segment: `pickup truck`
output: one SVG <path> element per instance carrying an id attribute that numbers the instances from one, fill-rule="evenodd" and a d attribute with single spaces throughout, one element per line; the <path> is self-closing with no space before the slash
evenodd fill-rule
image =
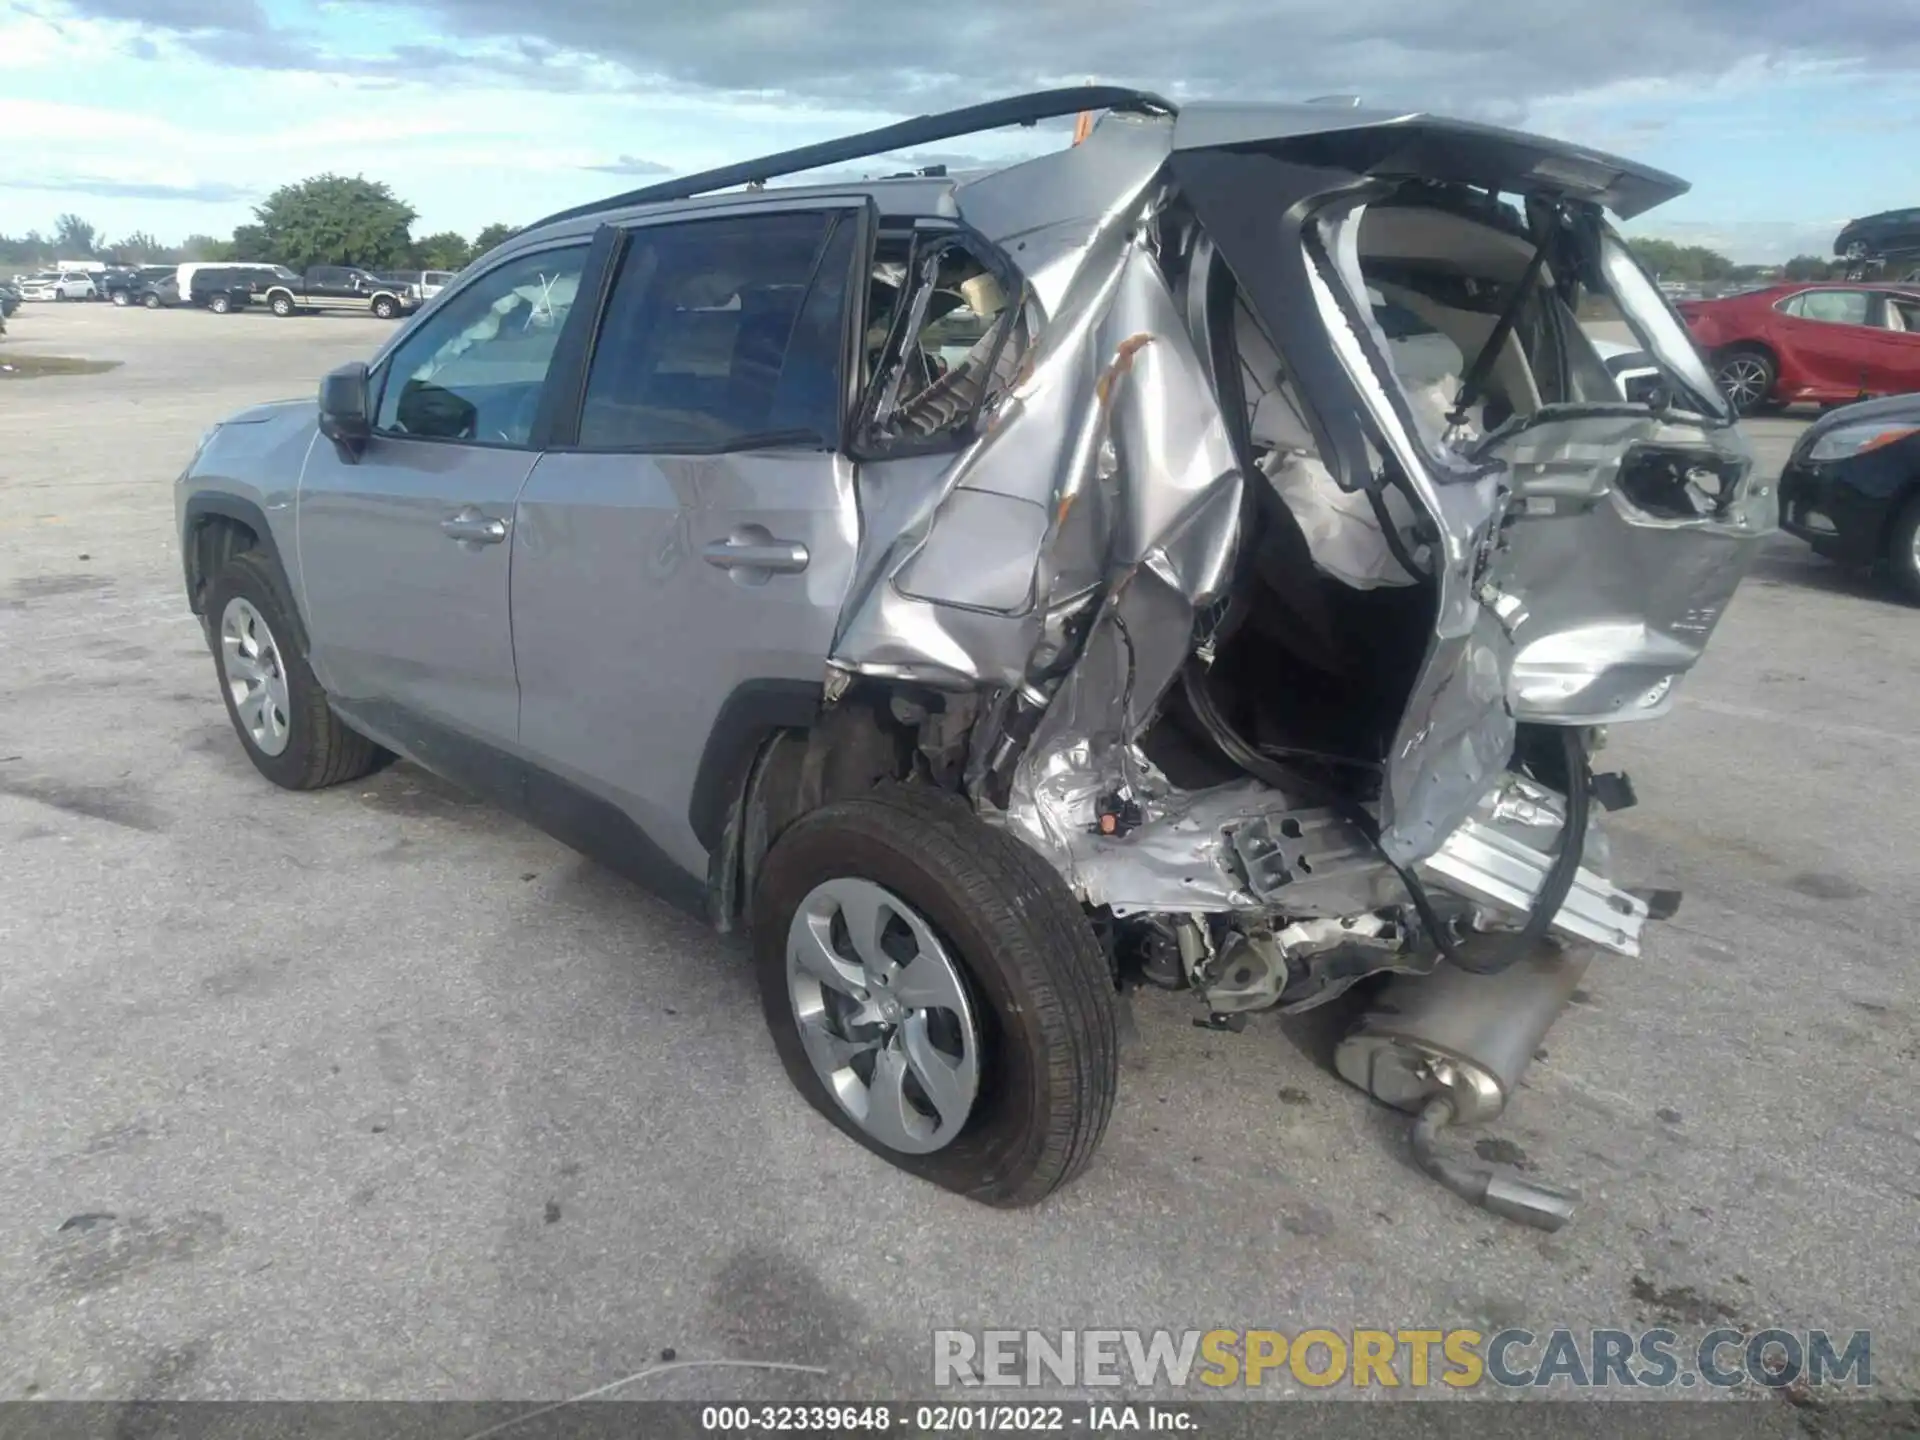
<path id="1" fill-rule="evenodd" d="M 262 296 L 269 309 L 278 317 L 324 310 L 365 311 L 381 318 L 393 318 L 410 313 L 421 305 L 421 286 L 388 280 L 358 267 L 318 266 L 309 268 L 300 279 L 276 282 Z"/>

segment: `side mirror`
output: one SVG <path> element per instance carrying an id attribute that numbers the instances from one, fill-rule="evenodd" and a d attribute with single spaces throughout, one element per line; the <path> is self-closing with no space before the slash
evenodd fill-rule
<path id="1" fill-rule="evenodd" d="M 320 385 L 318 426 L 321 434 L 357 455 L 371 435 L 371 416 L 369 412 L 369 378 L 367 364 L 356 361 L 341 366 L 325 376 Z"/>

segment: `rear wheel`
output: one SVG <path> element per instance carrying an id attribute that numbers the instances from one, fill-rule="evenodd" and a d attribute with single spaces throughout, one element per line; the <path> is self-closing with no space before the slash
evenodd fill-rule
<path id="1" fill-rule="evenodd" d="M 893 786 L 824 807 L 800 819 L 773 845 L 756 883 L 752 921 L 755 962 L 766 1020 L 788 1076 L 809 1102 L 843 1132 L 903 1170 L 985 1203 L 1009 1208 L 1036 1203 L 1085 1169 L 1107 1125 L 1118 1078 L 1112 975 L 1084 914 L 1060 878 L 1038 855 L 944 794 Z"/>
<path id="2" fill-rule="evenodd" d="M 111 301 L 115 306 L 126 307 L 131 304 L 131 297 L 126 290 L 117 290 L 111 294 Z"/>
<path id="3" fill-rule="evenodd" d="M 397 305 L 390 297 L 380 296 L 375 299 L 372 304 L 372 313 L 377 317 L 383 319 L 392 319 L 397 312 Z"/>
<path id="4" fill-rule="evenodd" d="M 1716 360 L 1715 379 L 1731 406 L 1742 416 L 1759 412 L 1769 401 L 1778 375 L 1772 356 L 1759 348 L 1741 346 L 1722 351 Z"/>
<path id="5" fill-rule="evenodd" d="M 287 317 L 293 315 L 295 307 L 292 298 L 285 294 L 276 294 L 270 298 L 269 307 L 274 315 L 281 317 Z"/>
<path id="6" fill-rule="evenodd" d="M 235 554 L 207 588 L 206 610 L 217 675 L 230 719 L 253 766 L 274 783 L 290 790 L 315 789 L 362 777 L 378 766 L 384 752 L 348 727 L 333 713 L 326 695 L 298 648 L 294 612 L 275 565 L 256 549 Z"/>
<path id="7" fill-rule="evenodd" d="M 1897 516 L 1890 530 L 1887 555 L 1889 577 L 1894 585 L 1908 601 L 1920 605 L 1920 493 L 1916 493 Z"/>
<path id="8" fill-rule="evenodd" d="M 159 294 L 149 292 L 142 301 L 144 308 L 157 309 L 162 307 L 162 302 Z"/>
<path id="9" fill-rule="evenodd" d="M 227 314 L 231 308 L 231 302 L 228 296 L 222 295 L 215 295 L 209 299 L 209 309 L 215 314 Z"/>

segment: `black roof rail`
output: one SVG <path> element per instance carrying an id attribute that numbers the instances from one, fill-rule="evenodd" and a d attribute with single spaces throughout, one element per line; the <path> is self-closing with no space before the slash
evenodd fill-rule
<path id="1" fill-rule="evenodd" d="M 1146 110 L 1174 114 L 1177 107 L 1151 92 L 1112 86 L 1079 86 L 1036 92 L 911 119 L 876 129 L 654 184 L 548 215 L 524 230 L 633 205 L 678 200 L 745 185 L 762 184 L 769 179 L 1013 125 L 1026 126 L 1091 110 Z"/>

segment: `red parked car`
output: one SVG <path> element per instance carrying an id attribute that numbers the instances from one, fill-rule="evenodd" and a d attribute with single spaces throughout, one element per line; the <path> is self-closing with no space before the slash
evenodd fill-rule
<path id="1" fill-rule="evenodd" d="M 1682 302 L 1677 307 L 1731 404 L 1743 415 L 1796 402 L 1838 404 L 1885 395 L 1920 392 L 1920 287 L 1837 283 L 1800 283 L 1779 285 L 1717 300 Z"/>

